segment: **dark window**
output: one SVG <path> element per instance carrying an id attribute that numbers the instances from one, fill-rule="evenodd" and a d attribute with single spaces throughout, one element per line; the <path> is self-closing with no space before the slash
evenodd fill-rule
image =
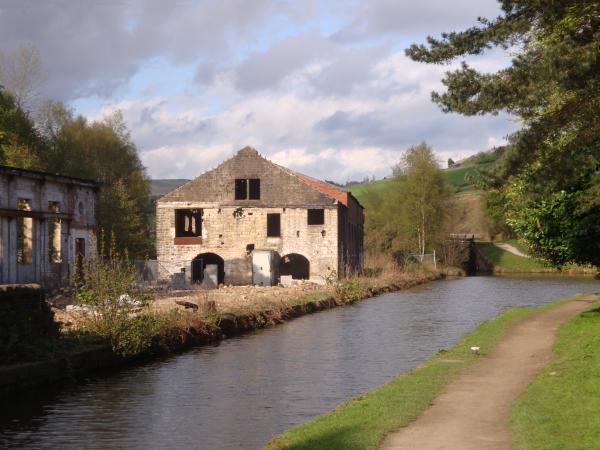
<path id="1" fill-rule="evenodd" d="M 247 180 L 245 179 L 236 179 L 235 182 L 235 199 L 238 200 L 243 200 L 247 199 Z"/>
<path id="2" fill-rule="evenodd" d="M 249 199 L 254 200 L 259 200 L 260 198 L 260 179 L 249 179 Z"/>
<path id="3" fill-rule="evenodd" d="M 308 219 L 307 221 L 308 225 L 323 225 L 324 223 L 324 209 L 308 209 Z"/>
<path id="4" fill-rule="evenodd" d="M 175 217 L 176 237 L 196 237 L 202 235 L 202 209 L 175 209 Z"/>
<path id="5" fill-rule="evenodd" d="M 281 233 L 280 231 L 281 227 L 280 220 L 280 213 L 274 213 L 272 214 L 267 214 L 267 237 L 280 237 Z"/>

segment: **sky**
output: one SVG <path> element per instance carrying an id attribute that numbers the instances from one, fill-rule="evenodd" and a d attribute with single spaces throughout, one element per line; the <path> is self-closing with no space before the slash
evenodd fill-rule
<path id="1" fill-rule="evenodd" d="M 11 52 L 23 45 L 34 45 L 39 51 L 44 79 L 43 96 L 68 103 L 76 113 L 97 121 L 120 109 L 151 178 L 192 178 L 214 167 L 248 144 L 268 159 L 317 178 L 341 182 L 387 176 L 409 146 L 425 141 L 433 147 L 443 167 L 448 157 L 456 160 L 503 143 L 507 135 L 519 127 L 515 119 L 505 115 L 468 117 L 443 113 L 430 99 L 431 90 L 443 91 L 442 76 L 461 62 L 441 66 L 416 63 L 404 56 L 404 49 L 412 43 L 424 43 L 428 34 L 439 38 L 440 32 L 461 30 L 475 24 L 478 17 L 495 18 L 500 12 L 496 0 L 374 0 L 362 1 L 212 0 L 0 0 L 0 51 Z M 466 60 L 480 70 L 495 71 L 511 62 L 507 51 L 495 50 Z"/>

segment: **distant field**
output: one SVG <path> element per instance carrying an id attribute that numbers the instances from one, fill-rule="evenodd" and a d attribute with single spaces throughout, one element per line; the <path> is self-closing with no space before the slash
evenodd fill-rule
<path id="1" fill-rule="evenodd" d="M 474 189 L 473 185 L 466 181 L 466 176 L 469 175 L 477 178 L 477 168 L 480 166 L 472 165 L 463 166 L 444 170 L 444 175 L 448 183 L 456 188 L 459 192 L 462 191 Z"/>
<path id="2" fill-rule="evenodd" d="M 469 164 L 460 167 L 442 170 L 444 177 L 448 184 L 454 187 L 458 193 L 475 189 L 473 185 L 466 181 L 467 174 L 477 178 L 477 170 L 488 167 L 494 163 L 490 162 L 480 164 Z M 393 183 L 392 179 L 386 179 L 370 182 L 357 184 L 349 187 L 348 190 L 360 201 L 366 191 L 371 190 L 378 192 L 384 192 L 390 189 Z"/>

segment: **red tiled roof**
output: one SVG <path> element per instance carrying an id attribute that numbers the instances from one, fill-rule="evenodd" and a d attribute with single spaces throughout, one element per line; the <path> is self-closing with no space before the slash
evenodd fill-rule
<path id="1" fill-rule="evenodd" d="M 335 187 L 327 183 L 320 181 L 299 173 L 295 172 L 293 173 L 304 182 L 315 189 L 323 193 L 328 196 L 337 200 L 344 205 L 348 207 L 349 199 L 349 193 L 341 189 Z"/>

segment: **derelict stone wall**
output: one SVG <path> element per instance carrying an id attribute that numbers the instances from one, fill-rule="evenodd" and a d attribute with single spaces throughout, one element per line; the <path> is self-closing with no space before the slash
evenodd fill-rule
<path id="1" fill-rule="evenodd" d="M 30 174 L 26 171 L 12 173 L 10 168 L 0 174 L 0 257 L 0 283 L 40 283 L 46 287 L 54 287 L 68 284 L 75 262 L 75 242 L 77 238 L 86 239 L 85 252 L 88 257 L 95 251 L 96 244 L 97 212 L 97 189 L 93 183 L 78 182 L 66 177 L 57 177 L 51 174 L 36 173 Z M 18 205 L 19 198 L 29 200 L 31 219 L 31 239 L 32 261 L 28 264 L 22 264 L 17 261 Z M 52 238 L 49 234 L 49 218 L 53 216 L 49 208 L 50 201 L 57 203 L 61 221 L 60 230 L 60 262 L 52 262 L 49 256 L 49 242 Z"/>
<path id="2" fill-rule="evenodd" d="M 190 277 L 192 259 L 203 253 L 215 253 L 225 260 L 225 284 L 250 284 L 252 280 L 251 254 L 247 249 L 252 244 L 256 250 L 274 250 L 282 257 L 291 253 L 301 254 L 310 261 L 310 278 L 326 277 L 338 269 L 338 214 L 337 207 L 324 208 L 325 221 L 323 225 L 307 225 L 307 208 L 285 207 L 258 208 L 254 207 L 230 207 L 198 202 L 159 202 L 157 209 L 157 249 L 160 278 L 166 278 L 184 268 Z M 190 245 L 175 245 L 175 212 L 176 208 L 203 208 L 202 235 L 202 244 Z M 267 237 L 267 213 L 279 213 L 281 217 L 281 238 Z"/>

